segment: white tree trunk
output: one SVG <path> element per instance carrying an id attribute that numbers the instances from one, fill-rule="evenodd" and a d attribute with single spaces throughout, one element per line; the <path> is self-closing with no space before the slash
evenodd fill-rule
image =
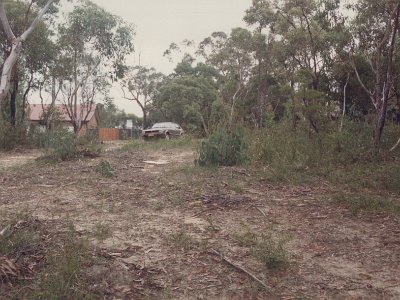
<path id="1" fill-rule="evenodd" d="M 10 83 L 12 70 L 20 55 L 22 48 L 22 42 L 20 39 L 16 39 L 12 47 L 12 50 L 10 54 L 4 63 L 1 77 L 0 86 L 0 105 L 6 98 L 10 87 Z"/>
<path id="2" fill-rule="evenodd" d="M 12 30 L 4 9 L 4 0 L 0 0 L 0 20 L 7 37 L 12 43 L 12 50 L 10 54 L 5 61 L 3 67 L 0 84 L 0 106 L 6 98 L 9 91 L 10 86 L 11 74 L 12 70 L 18 59 L 21 53 L 22 49 L 22 44 L 29 36 L 37 26 L 40 21 L 52 3 L 57 0 L 48 0 L 45 6 L 41 9 L 36 17 L 32 23 L 29 27 L 20 37 L 16 38 Z"/>

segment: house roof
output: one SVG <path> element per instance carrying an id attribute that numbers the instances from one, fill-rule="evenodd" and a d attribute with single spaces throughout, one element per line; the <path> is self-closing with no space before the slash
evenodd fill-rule
<path id="1" fill-rule="evenodd" d="M 45 104 L 43 106 L 40 104 L 30 104 L 29 109 L 30 121 L 42 121 L 43 111 L 47 111 L 51 105 Z M 88 106 L 83 106 L 77 105 L 77 117 L 84 121 L 90 121 L 94 117 L 96 109 L 96 104 Z M 59 105 L 55 105 L 55 109 L 59 112 L 61 121 L 71 122 L 71 119 L 64 105 L 57 104 Z M 88 117 L 85 119 L 86 115 Z"/>

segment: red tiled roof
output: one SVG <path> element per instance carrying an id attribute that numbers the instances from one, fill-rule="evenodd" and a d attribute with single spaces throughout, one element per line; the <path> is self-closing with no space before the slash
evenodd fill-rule
<path id="1" fill-rule="evenodd" d="M 29 106 L 30 120 L 33 121 L 38 121 L 42 120 L 43 113 L 43 107 L 45 111 L 47 111 L 50 106 L 51 105 L 45 104 L 43 106 L 40 104 L 31 104 Z M 84 121 L 90 121 L 93 117 L 95 113 L 96 109 L 96 104 L 94 104 L 90 106 L 82 106 L 78 105 L 77 108 L 77 113 L 79 119 L 79 117 Z M 60 113 L 60 119 L 67 122 L 71 122 L 71 119 L 64 105 L 55 105 L 55 109 Z M 87 114 L 87 116 L 86 120 L 84 120 L 86 116 Z M 88 109 L 89 111 L 90 109 L 89 114 L 88 113 Z"/>

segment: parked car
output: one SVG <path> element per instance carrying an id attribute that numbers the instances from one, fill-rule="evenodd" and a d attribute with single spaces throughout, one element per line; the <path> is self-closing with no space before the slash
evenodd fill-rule
<path id="1" fill-rule="evenodd" d="M 178 124 L 170 122 L 163 122 L 161 123 L 157 123 L 153 125 L 150 129 L 146 129 L 142 131 L 142 135 L 144 139 L 147 139 L 152 137 L 157 138 L 161 138 L 170 139 L 174 137 L 178 137 L 182 135 L 183 134 L 183 130 Z"/>

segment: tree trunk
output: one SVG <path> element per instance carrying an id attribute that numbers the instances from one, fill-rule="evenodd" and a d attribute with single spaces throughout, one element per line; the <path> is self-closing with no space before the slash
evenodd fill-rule
<path id="1" fill-rule="evenodd" d="M 19 85 L 18 78 L 18 72 L 17 67 L 18 63 L 15 63 L 14 68 L 13 66 L 12 74 L 11 78 L 12 78 L 11 82 L 12 88 L 10 95 L 10 122 L 12 126 L 16 126 L 17 103 L 18 89 Z"/>
<path id="2" fill-rule="evenodd" d="M 147 129 L 148 124 L 147 123 L 147 113 L 145 109 L 142 109 L 143 115 L 143 121 L 142 125 L 143 129 Z"/>
<path id="3" fill-rule="evenodd" d="M 4 102 L 7 97 L 10 88 L 13 70 L 14 67 L 20 55 L 22 48 L 22 42 L 20 39 L 16 39 L 13 43 L 11 52 L 4 63 L 1 77 L 0 88 L 0 105 Z"/>
<path id="4" fill-rule="evenodd" d="M 349 83 L 350 73 L 348 73 L 346 81 L 344 88 L 343 95 L 343 104 L 342 117 L 340 125 L 339 132 L 342 132 L 344 119 L 345 118 L 346 110 L 346 94 L 348 83 Z"/>
<path id="5" fill-rule="evenodd" d="M 6 98 L 9 91 L 10 86 L 11 74 L 12 70 L 20 55 L 22 50 L 22 44 L 29 36 L 32 32 L 37 26 L 39 22 L 50 6 L 55 0 L 48 0 L 45 6 L 41 9 L 36 17 L 32 23 L 29 27 L 21 36 L 17 38 L 14 34 L 11 28 L 7 17 L 5 13 L 4 6 L 4 0 L 0 0 L 0 20 L 4 31 L 7 36 L 8 40 L 12 41 L 12 49 L 10 54 L 5 61 L 3 66 L 2 73 L 0 81 L 0 106 Z"/>
<path id="6" fill-rule="evenodd" d="M 229 127 L 232 127 L 233 122 L 233 118 L 236 102 L 238 96 L 240 91 L 241 91 L 241 85 L 239 81 L 237 89 L 232 99 L 232 102 L 230 115 L 229 122 Z"/>
<path id="7" fill-rule="evenodd" d="M 291 111 L 291 120 L 292 130 L 295 131 L 296 131 L 297 127 L 297 117 L 296 110 L 295 99 L 293 94 L 294 90 L 294 83 L 295 82 L 291 81 L 291 100 L 292 104 Z"/>
<path id="8" fill-rule="evenodd" d="M 208 127 L 202 114 L 200 114 L 202 123 L 203 125 L 204 130 L 207 136 L 209 135 L 209 132 Z"/>

